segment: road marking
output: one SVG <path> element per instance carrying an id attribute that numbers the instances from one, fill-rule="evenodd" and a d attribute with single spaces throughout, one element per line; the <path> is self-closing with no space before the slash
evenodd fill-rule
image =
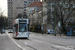
<path id="1" fill-rule="evenodd" d="M 53 46 L 57 48 L 69 49 L 74 49 L 69 46 L 65 47 L 66 46 Z"/>
<path id="2" fill-rule="evenodd" d="M 53 47 L 58 48 L 69 49 L 74 49 L 74 46 L 63 46 L 59 45 L 55 46 L 57 44 L 53 44 Z M 48 43 L 43 41 L 38 40 L 33 40 L 41 43 L 46 43 L 44 44 Z"/>
<path id="3" fill-rule="evenodd" d="M 28 45 L 26 42 L 23 44 Z"/>
<path id="4" fill-rule="evenodd" d="M 35 50 L 37 50 L 37 49 L 29 45 L 25 42 L 24 43 L 25 45 Z"/>
<path id="5" fill-rule="evenodd" d="M 16 43 L 14 39 L 12 39 L 9 35 L 11 34 L 6 33 L 11 40 L 20 48 L 23 50 L 27 50 L 23 48 L 17 43 Z"/>

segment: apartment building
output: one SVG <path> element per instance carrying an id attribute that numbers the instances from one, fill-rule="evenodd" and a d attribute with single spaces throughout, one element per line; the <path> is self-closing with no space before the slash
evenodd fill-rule
<path id="1" fill-rule="evenodd" d="M 8 28 L 12 28 L 12 23 L 15 18 L 17 18 L 18 15 L 21 14 L 25 16 L 26 16 L 26 8 L 27 6 L 35 1 L 41 1 L 39 0 L 7 0 L 8 2 L 7 1 L 8 7 Z"/>

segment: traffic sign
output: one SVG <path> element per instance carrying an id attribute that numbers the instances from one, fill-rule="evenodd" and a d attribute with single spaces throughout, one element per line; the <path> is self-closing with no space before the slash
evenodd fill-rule
<path id="1" fill-rule="evenodd" d="M 37 27 L 40 28 L 40 26 Z"/>
<path id="2" fill-rule="evenodd" d="M 41 25 L 41 29 L 43 30 L 43 25 Z"/>
<path id="3" fill-rule="evenodd" d="M 58 26 L 61 26 L 61 24 L 62 23 L 58 22 Z"/>

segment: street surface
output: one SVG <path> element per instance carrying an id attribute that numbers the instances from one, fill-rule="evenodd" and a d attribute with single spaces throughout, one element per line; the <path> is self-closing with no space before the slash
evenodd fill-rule
<path id="1" fill-rule="evenodd" d="M 56 37 L 51 35 L 51 37 L 49 33 L 49 35 L 47 34 L 48 35 L 43 35 L 34 33 L 30 33 L 30 37 L 29 40 L 22 40 L 23 42 L 29 46 L 30 46 L 34 49 L 41 50 L 75 50 L 74 46 L 75 48 L 75 39 L 71 38 L 71 39 L 66 38 L 68 39 L 63 38 L 59 36 Z"/>
<path id="2" fill-rule="evenodd" d="M 61 36 L 56 36 L 48 34 L 44 34 L 44 35 L 31 32 L 30 33 L 29 41 L 28 39 L 14 39 L 16 43 L 17 42 L 21 47 L 22 45 L 23 49 L 28 50 L 75 50 L 75 37 L 67 36 L 69 37 L 65 36 L 63 36 L 59 37 Z M 11 33 L 9 36 L 13 39 Z"/>
<path id="3" fill-rule="evenodd" d="M 0 34 L 0 50 L 20 50 L 22 49 L 18 48 L 8 36 L 9 35 L 4 34 Z"/>

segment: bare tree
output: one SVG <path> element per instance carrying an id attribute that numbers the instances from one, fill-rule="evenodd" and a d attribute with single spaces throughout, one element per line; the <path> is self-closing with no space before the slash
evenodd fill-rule
<path id="1" fill-rule="evenodd" d="M 71 17 L 72 13 L 74 11 L 73 4 L 70 3 L 73 2 L 73 0 L 54 0 L 54 1 L 48 0 L 48 5 L 49 5 L 50 3 L 54 3 L 54 5 L 55 6 L 54 9 L 56 10 L 54 11 L 56 14 L 53 14 L 56 15 L 56 21 L 58 19 L 58 21 L 60 21 L 61 22 L 61 28 L 63 33 L 65 31 L 65 25 L 66 25 L 66 22 Z M 49 9 L 48 9 L 48 17 L 50 17 L 51 14 L 50 14 L 51 12 L 50 12 L 51 10 L 50 10 L 50 6 L 48 6 Z M 48 19 L 49 19 L 49 18 Z"/>
<path id="2" fill-rule="evenodd" d="M 65 30 L 66 21 L 70 18 L 73 11 L 72 4 L 71 5 L 71 0 L 66 0 L 60 1 L 58 0 L 57 4 L 59 11 L 57 9 L 56 14 L 61 22 L 61 27 L 63 33 Z M 63 12 L 64 12 L 64 13 L 63 14 Z M 65 19 L 64 20 L 64 18 L 65 18 Z"/>

